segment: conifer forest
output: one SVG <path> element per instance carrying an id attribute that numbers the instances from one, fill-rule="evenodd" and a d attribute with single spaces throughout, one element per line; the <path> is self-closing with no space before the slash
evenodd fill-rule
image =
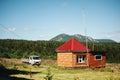
<path id="1" fill-rule="evenodd" d="M 57 56 L 57 54 L 55 50 L 58 47 L 64 43 L 65 42 L 51 41 L 34 41 L 22 40 L 6 39 L 0 39 L 0 58 L 26 58 L 30 56 L 31 55 L 36 55 L 40 56 L 41 59 L 51 59 L 56 60 Z M 88 47 L 93 51 L 101 51 L 105 52 L 106 56 L 106 61 L 110 63 L 120 63 L 120 43 L 104 43 L 99 42 L 95 43 L 88 43 Z"/>

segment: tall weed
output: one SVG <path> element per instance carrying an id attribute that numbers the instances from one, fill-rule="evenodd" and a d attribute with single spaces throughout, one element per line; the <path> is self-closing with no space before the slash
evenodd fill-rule
<path id="1" fill-rule="evenodd" d="M 47 73 L 45 77 L 43 78 L 46 80 L 52 80 L 53 76 L 53 74 L 51 72 L 50 66 L 47 70 Z"/>

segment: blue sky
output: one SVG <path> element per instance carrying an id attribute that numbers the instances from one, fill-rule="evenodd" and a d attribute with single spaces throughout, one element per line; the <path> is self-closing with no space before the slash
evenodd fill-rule
<path id="1" fill-rule="evenodd" d="M 86 24 L 87 29 L 87 35 L 92 37 L 96 39 L 112 39 L 118 42 L 120 42 L 120 0 L 0 0 L 0 39 L 16 39 L 35 40 L 48 40 L 59 34 L 64 33 L 71 35 L 76 34 L 80 34 L 85 35 L 84 28 L 84 27 Z M 84 12 L 85 18 L 83 18 L 83 9 L 84 7 Z M 86 20 L 84 25 L 84 19 Z"/>

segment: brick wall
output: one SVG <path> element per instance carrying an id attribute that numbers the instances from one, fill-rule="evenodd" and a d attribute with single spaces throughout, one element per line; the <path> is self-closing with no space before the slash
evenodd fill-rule
<path id="1" fill-rule="evenodd" d="M 105 55 L 102 55 L 102 60 L 95 60 L 95 56 L 92 54 L 90 54 L 90 58 L 89 65 L 91 67 L 104 67 L 106 62 L 106 58 Z"/>
<path id="2" fill-rule="evenodd" d="M 72 67 L 72 52 L 68 53 L 57 53 L 57 65 L 59 66 L 68 67 Z"/>
<path id="3" fill-rule="evenodd" d="M 86 53 L 75 53 L 69 52 L 71 53 L 57 53 L 57 64 L 58 66 L 69 67 L 87 67 L 88 66 L 87 63 L 87 57 L 88 57 Z M 79 55 L 86 55 L 86 62 L 84 63 L 77 63 L 77 56 Z"/>
<path id="4" fill-rule="evenodd" d="M 102 60 L 95 60 L 95 58 L 93 54 L 91 53 L 75 53 L 70 52 L 66 53 L 57 53 L 57 64 L 58 66 L 69 67 L 104 67 L 105 65 L 106 58 L 105 55 L 102 55 Z M 77 56 L 79 55 L 86 55 L 85 62 L 86 63 L 77 63 Z"/>
<path id="5" fill-rule="evenodd" d="M 72 63 L 73 67 L 87 67 L 87 56 L 88 58 L 87 53 L 74 53 L 73 56 L 73 65 Z M 85 59 L 85 63 L 78 63 L 77 60 L 77 56 L 79 55 L 85 55 L 86 56 Z"/>

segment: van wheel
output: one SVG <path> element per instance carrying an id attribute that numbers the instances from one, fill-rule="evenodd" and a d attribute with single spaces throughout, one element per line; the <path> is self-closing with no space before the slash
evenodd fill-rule
<path id="1" fill-rule="evenodd" d="M 40 64 L 37 64 L 37 66 L 40 66 Z"/>

